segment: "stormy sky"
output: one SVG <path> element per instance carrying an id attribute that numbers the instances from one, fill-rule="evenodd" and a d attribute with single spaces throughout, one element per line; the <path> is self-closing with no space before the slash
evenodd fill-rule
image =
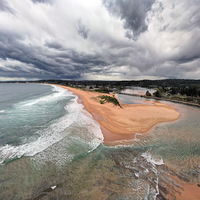
<path id="1" fill-rule="evenodd" d="M 0 80 L 26 80 L 49 79 L 100 80 L 130 80 L 175 78 L 196 79 L 200 78 L 200 0 L 88 0 L 25 0 L 21 1 L 17 0 L 0 0 Z"/>

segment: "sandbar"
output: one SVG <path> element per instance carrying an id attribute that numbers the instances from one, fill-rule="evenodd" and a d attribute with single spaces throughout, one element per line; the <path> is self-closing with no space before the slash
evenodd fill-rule
<path id="1" fill-rule="evenodd" d="M 170 106 L 163 103 L 157 102 L 152 102 L 151 101 L 152 105 L 138 104 L 121 104 L 122 108 L 111 103 L 100 104 L 98 101 L 95 101 L 95 98 L 101 95 L 113 96 L 109 94 L 103 94 L 95 92 L 86 91 L 79 89 L 65 86 L 57 85 L 72 92 L 80 97 L 85 108 L 94 118 L 100 124 L 102 132 L 104 136 L 104 142 L 107 143 L 118 140 L 126 140 L 134 138 L 136 133 L 141 133 L 143 134 L 157 124 L 163 122 L 170 122 L 175 120 L 179 118 L 180 114 L 176 109 Z"/>

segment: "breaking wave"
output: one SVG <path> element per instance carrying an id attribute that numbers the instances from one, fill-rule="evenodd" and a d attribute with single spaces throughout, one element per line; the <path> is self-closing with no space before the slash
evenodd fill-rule
<path id="1" fill-rule="evenodd" d="M 8 162 L 11 160 L 19 158 L 23 156 L 34 156 L 39 153 L 43 151 L 62 140 L 66 137 L 66 145 L 72 145 L 69 143 L 73 143 L 73 141 L 79 141 L 86 146 L 85 151 L 89 153 L 98 147 L 103 140 L 103 136 L 101 132 L 99 124 L 95 121 L 94 121 L 92 117 L 88 112 L 83 109 L 84 105 L 77 103 L 77 97 L 72 100 L 68 101 L 68 103 L 65 107 L 66 113 L 64 116 L 54 120 L 49 126 L 43 129 L 37 131 L 33 134 L 39 136 L 38 138 L 35 138 L 31 141 L 25 139 L 21 145 L 15 146 L 11 144 L 6 144 L 0 147 L 0 163 Z M 36 104 L 41 104 L 41 102 L 55 101 L 55 104 L 58 98 L 63 98 L 63 96 L 74 96 L 72 93 L 60 87 L 53 86 L 53 91 L 57 92 L 40 98 L 27 101 L 19 103 L 17 106 L 28 106 L 30 107 Z M 79 128 L 77 134 L 71 137 L 71 132 L 65 130 L 73 125 Z M 68 152 L 68 157 L 72 158 L 76 154 Z M 81 133 L 81 131 L 84 127 L 86 129 L 85 133 Z M 75 136 L 78 139 L 74 140 Z M 49 159 L 47 154 L 46 157 Z"/>

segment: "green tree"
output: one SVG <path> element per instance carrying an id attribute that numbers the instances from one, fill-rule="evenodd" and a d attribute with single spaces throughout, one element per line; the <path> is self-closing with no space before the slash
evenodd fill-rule
<path id="1" fill-rule="evenodd" d="M 151 93 L 148 91 L 146 91 L 146 96 L 151 96 Z"/>
<path id="2" fill-rule="evenodd" d="M 161 97 L 161 95 L 159 91 L 158 90 L 152 94 L 156 97 Z"/>
<path id="3" fill-rule="evenodd" d="M 170 94 L 171 93 L 173 95 L 177 93 L 176 88 L 172 87 L 171 90 Z"/>

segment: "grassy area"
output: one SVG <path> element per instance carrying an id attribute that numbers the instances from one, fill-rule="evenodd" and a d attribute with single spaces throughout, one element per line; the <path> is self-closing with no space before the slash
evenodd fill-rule
<path id="1" fill-rule="evenodd" d="M 112 103 L 117 106 L 121 106 L 120 107 L 122 106 L 120 105 L 118 100 L 114 97 L 109 96 L 105 95 L 101 95 L 97 97 L 99 98 L 97 99 L 101 99 L 98 101 L 102 104 L 106 103 L 109 102 L 107 103 Z"/>

